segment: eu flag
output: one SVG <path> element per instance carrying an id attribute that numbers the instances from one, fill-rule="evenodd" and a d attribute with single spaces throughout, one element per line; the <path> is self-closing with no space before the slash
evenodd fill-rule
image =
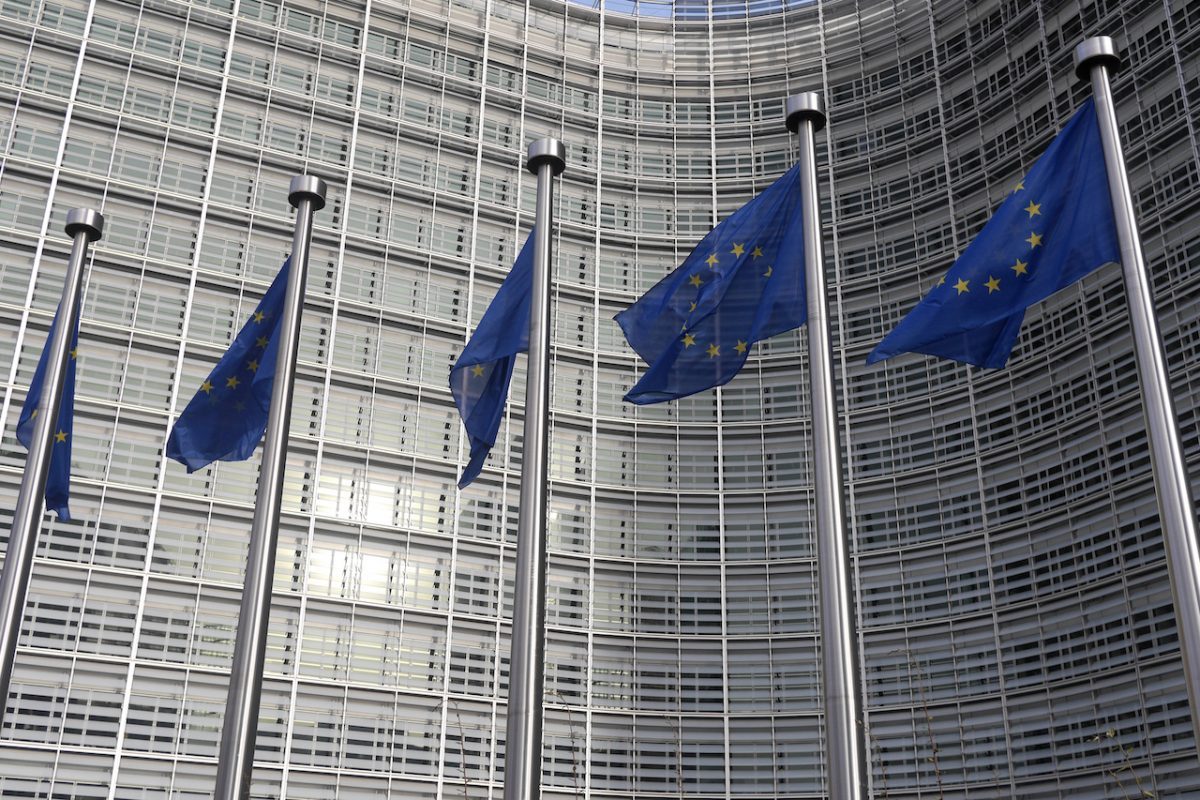
<path id="1" fill-rule="evenodd" d="M 870 364 L 908 351 L 936 355 L 982 367 L 997 368 L 1004 366 L 1012 352 L 1026 308 L 1044 299 L 1100 267 L 1120 259 L 1094 103 L 1090 98 L 1076 113 L 942 279 L 867 357 Z"/>
<path id="2" fill-rule="evenodd" d="M 497 436 L 506 401 L 517 354 L 528 350 L 531 301 L 534 232 L 531 231 L 511 270 L 484 314 L 477 328 L 450 372 L 450 388 L 470 441 L 470 458 L 457 485 L 464 489 L 478 476 Z"/>
<path id="3" fill-rule="evenodd" d="M 278 342 L 290 263 L 288 259 L 240 332 L 179 417 L 167 440 L 166 455 L 185 465 L 190 474 L 216 460 L 238 461 L 250 458 L 261 440 L 266 427 L 276 365 Z"/>
<path id="4" fill-rule="evenodd" d="M 631 346 L 650 367 L 624 399 L 642 405 L 674 400 L 729 382 L 741 368 L 755 342 L 803 325 L 806 317 L 799 169 L 797 165 L 706 235 L 681 265 L 615 318 Z"/>
<path id="5" fill-rule="evenodd" d="M 59 520 L 70 521 L 69 508 L 70 473 L 73 429 L 73 410 L 75 390 L 76 362 L 78 347 L 78 320 L 76 320 L 67 361 L 64 366 L 65 372 L 57 424 L 54 428 L 48 475 L 45 490 L 46 508 L 55 512 Z M 46 343 L 38 362 L 25 402 L 18 420 L 17 431 L 18 440 L 27 450 L 31 447 L 35 419 L 40 410 L 49 348 L 60 320 L 56 311 Z"/>

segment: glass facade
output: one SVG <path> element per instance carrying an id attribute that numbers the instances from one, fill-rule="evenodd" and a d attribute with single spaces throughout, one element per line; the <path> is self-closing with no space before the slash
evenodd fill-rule
<path id="1" fill-rule="evenodd" d="M 72 523 L 45 523 L 0 745 L 0 796 L 52 798 L 203 798 L 211 795 L 258 459 L 186 473 L 161 453 L 170 426 L 276 272 L 290 242 L 289 177 L 311 171 L 330 182 L 329 205 L 316 216 L 255 775 L 256 797 L 487 800 L 500 798 L 524 367 L 488 469 L 466 492 L 454 487 L 467 448 L 447 387 L 448 370 L 499 284 L 532 222 L 534 180 L 523 168 L 525 144 L 548 134 L 566 142 L 569 164 L 557 194 L 544 786 L 547 800 L 824 796 L 805 332 L 765 342 L 729 386 L 665 406 L 636 408 L 620 400 L 642 369 L 610 318 L 673 267 L 712 225 L 779 176 L 796 157 L 781 116 L 784 96 L 822 90 L 831 120 L 818 142 L 859 613 L 872 788 L 877 797 L 1023 798 L 1196 797 L 1200 786 L 1120 276 L 1108 267 L 1031 311 L 1009 368 L 987 372 L 914 355 L 866 368 L 865 354 L 946 268 L 1090 90 L 1073 79 L 1071 49 L 1087 35 L 1112 34 L 1130 64 L 1115 77 L 1115 93 L 1193 481 L 1200 475 L 1200 5 L 1149 0 L 952 0 L 561 3 L 554 0 L 0 0 L 0 363 L 7 360 L 0 411 L 0 527 L 8 529 L 24 456 L 12 433 L 60 291 L 68 244 L 61 230 L 67 208 L 99 205 L 108 223 L 86 281 L 79 361 Z"/>

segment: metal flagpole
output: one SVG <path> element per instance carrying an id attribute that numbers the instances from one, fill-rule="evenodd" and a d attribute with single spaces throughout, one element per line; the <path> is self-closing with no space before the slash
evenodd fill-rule
<path id="1" fill-rule="evenodd" d="M 842 473 L 822 237 L 818 197 L 815 133 L 825 126 L 824 102 L 818 93 L 808 92 L 787 97 L 784 108 L 788 130 L 798 133 L 809 349 L 814 441 L 814 477 L 823 687 L 825 710 L 825 738 L 830 800 L 863 800 L 866 796 L 864 731 L 862 726 L 859 669 L 852 599 L 849 541 L 845 517 Z"/>
<path id="2" fill-rule="evenodd" d="M 79 312 L 83 273 L 89 244 L 102 236 L 104 218 L 97 210 L 78 208 L 68 212 L 65 230 L 73 239 L 52 341 L 47 343 L 50 353 L 47 360 L 42 393 L 13 519 L 0 586 L 0 722 L 7 704 L 15 656 L 44 504 L 44 498 L 53 447 L 52 440 L 61 410 L 62 392 L 71 345 Z"/>
<path id="3" fill-rule="evenodd" d="M 302 174 L 291 179 L 288 201 L 297 209 L 286 294 L 260 472 L 234 656 L 218 759 L 215 799 L 220 800 L 245 800 L 249 797 L 259 711 L 276 551 L 295 371 L 314 212 L 324 207 L 327 188 L 323 179 Z"/>
<path id="4" fill-rule="evenodd" d="M 1121 66 L 1111 37 L 1094 37 L 1081 42 L 1074 51 L 1076 73 L 1081 80 L 1091 80 L 1117 232 L 1139 376 L 1149 435 L 1153 474 L 1166 546 L 1166 557 L 1174 602 L 1185 679 L 1191 706 L 1194 737 L 1200 742 L 1200 545 L 1197 540 L 1196 507 L 1192 501 L 1166 364 L 1166 360 L 1153 303 L 1152 290 L 1142 252 L 1107 70 Z"/>
<path id="5" fill-rule="evenodd" d="M 529 145 L 526 168 L 537 176 L 537 194 L 525 414 L 512 633 L 503 800 L 539 800 L 542 757 L 542 713 L 544 665 L 544 627 L 546 571 L 546 529 L 551 242 L 553 207 L 553 178 L 565 169 L 565 147 L 558 139 L 543 138 Z"/>

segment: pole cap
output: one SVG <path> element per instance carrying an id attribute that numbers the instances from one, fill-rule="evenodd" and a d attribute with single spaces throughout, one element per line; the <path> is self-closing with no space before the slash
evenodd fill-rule
<path id="1" fill-rule="evenodd" d="M 814 132 L 823 129 L 826 123 L 826 117 L 823 99 L 819 93 L 810 91 L 792 95 L 786 98 L 784 105 L 786 124 L 789 131 L 797 134 L 801 122 L 806 119 L 812 120 Z"/>
<path id="2" fill-rule="evenodd" d="M 294 207 L 298 207 L 303 200 L 307 199 L 312 201 L 314 211 L 322 209 L 326 204 L 326 197 L 327 187 L 326 182 L 318 177 L 310 175 L 297 175 L 290 180 L 288 202 Z"/>
<path id="3" fill-rule="evenodd" d="M 85 232 L 89 242 L 94 242 L 101 238 L 104 224 L 103 215 L 97 210 L 86 208 L 77 208 L 68 211 L 65 227 L 66 233 L 73 238 L 78 232 Z"/>
<path id="4" fill-rule="evenodd" d="M 559 175 L 564 171 L 566 163 L 566 152 L 564 144 L 558 139 L 547 137 L 532 142 L 529 146 L 526 167 L 532 173 L 537 174 L 540 166 L 547 163 L 551 165 L 554 175 Z"/>
<path id="5" fill-rule="evenodd" d="M 1116 47 L 1111 37 L 1105 36 L 1099 36 L 1087 39 L 1080 43 L 1074 50 L 1075 71 L 1078 78 L 1085 81 L 1090 79 L 1091 69 L 1095 66 L 1105 66 L 1115 70 L 1121 66 L 1121 60 L 1117 53 Z"/>

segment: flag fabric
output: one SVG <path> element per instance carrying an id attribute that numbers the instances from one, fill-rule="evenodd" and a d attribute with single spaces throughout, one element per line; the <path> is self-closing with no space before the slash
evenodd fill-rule
<path id="1" fill-rule="evenodd" d="M 624 398 L 639 405 L 675 400 L 729 382 L 743 366 L 755 342 L 801 326 L 806 320 L 806 305 L 799 169 L 797 165 L 707 234 L 681 265 L 615 318 L 631 346 L 650 367 Z"/>
<path id="2" fill-rule="evenodd" d="M 534 232 L 532 231 L 505 279 L 450 373 L 450 388 L 470 441 L 470 457 L 457 486 L 464 489 L 478 476 L 487 457 L 496 440 L 508 393 L 517 353 L 528 351 L 531 304 Z"/>
<path id="3" fill-rule="evenodd" d="M 73 410 L 75 390 L 76 363 L 78 351 L 78 319 L 76 319 L 66 362 L 58 420 L 53 430 L 48 474 L 45 489 L 46 508 L 55 512 L 59 520 L 70 521 L 69 507 L 70 475 L 73 432 Z M 18 419 L 17 439 L 28 451 L 32 443 L 36 418 L 41 406 L 49 352 L 59 321 L 57 311 L 40 357 L 23 407 Z"/>
<path id="4" fill-rule="evenodd" d="M 870 354 L 866 363 L 874 363 L 908 351 L 944 357 L 981 367 L 1003 368 L 1015 344 L 1026 309 L 1104 265 L 1121 260 L 1094 103 L 1088 99 L 1023 178 L 943 278 Z"/>
<path id="5" fill-rule="evenodd" d="M 261 440 L 267 423 L 276 366 L 279 332 L 281 327 L 290 262 L 289 258 L 235 339 L 179 417 L 168 438 L 166 449 L 167 456 L 184 464 L 190 474 L 217 460 L 236 461 L 250 458 Z"/>

